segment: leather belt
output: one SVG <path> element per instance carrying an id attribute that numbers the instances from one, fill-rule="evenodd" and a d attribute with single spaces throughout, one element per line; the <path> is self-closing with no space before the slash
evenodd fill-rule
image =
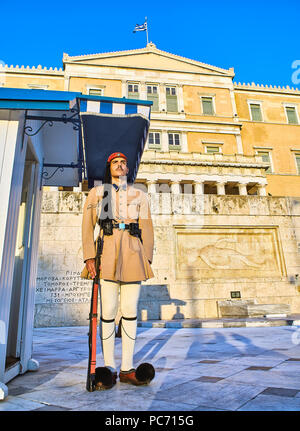
<path id="1" fill-rule="evenodd" d="M 130 225 L 129 224 L 121 223 L 115 223 L 117 224 L 113 224 L 113 228 L 122 229 L 122 230 L 127 229 L 129 229 Z"/>

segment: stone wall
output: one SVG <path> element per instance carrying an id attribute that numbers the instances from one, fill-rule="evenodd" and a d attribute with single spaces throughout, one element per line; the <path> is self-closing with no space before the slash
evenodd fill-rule
<path id="1" fill-rule="evenodd" d="M 258 196 L 178 195 L 160 193 L 149 195 L 155 229 L 155 249 L 152 267 L 156 277 L 143 283 L 139 307 L 138 319 L 213 318 L 220 316 L 217 301 L 231 299 L 231 291 L 240 291 L 242 300 L 253 299 L 262 304 L 289 304 L 292 313 L 300 313 L 300 273 L 300 198 L 294 198 Z M 37 285 L 36 292 L 35 327 L 84 325 L 88 324 L 91 288 L 92 282 L 79 278 L 82 267 L 81 231 L 82 211 L 86 195 L 80 192 L 47 192 L 43 196 Z"/>

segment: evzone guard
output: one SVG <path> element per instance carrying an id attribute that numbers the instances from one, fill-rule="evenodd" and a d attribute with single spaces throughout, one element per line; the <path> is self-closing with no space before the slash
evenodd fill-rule
<path id="1" fill-rule="evenodd" d="M 110 155 L 107 160 L 105 176 L 103 184 L 92 188 L 88 195 L 83 209 L 82 236 L 83 258 L 86 265 L 80 277 L 93 279 L 93 288 L 91 304 L 89 340 L 89 361 L 87 383 L 87 391 L 110 389 L 117 383 L 117 372 L 114 353 L 115 349 L 115 321 L 118 309 L 119 290 L 120 292 L 120 307 L 121 317 L 118 328 L 118 334 L 122 339 L 122 359 L 119 377 L 121 382 L 138 386 L 148 384 L 154 377 L 155 371 L 152 365 L 147 363 L 140 364 L 136 369 L 133 365 L 133 358 L 137 328 L 137 309 L 141 286 L 141 282 L 154 276 L 151 266 L 153 256 L 154 234 L 150 210 L 146 193 L 127 183 L 128 168 L 127 163 L 127 158 L 124 154 L 117 152 Z M 96 356 L 97 308 L 98 286 L 100 291 L 100 325 L 101 329 L 100 334 L 105 367 L 96 367 Z M 100 226 L 100 231 L 96 243 L 94 239 L 94 230 L 97 222 Z"/>

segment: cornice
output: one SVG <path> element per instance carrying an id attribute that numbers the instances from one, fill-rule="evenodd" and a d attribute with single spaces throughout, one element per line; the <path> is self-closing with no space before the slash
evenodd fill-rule
<path id="1" fill-rule="evenodd" d="M 263 92 L 280 93 L 289 94 L 287 93 L 293 94 L 300 95 L 300 89 L 299 89 L 292 87 L 287 86 L 285 87 L 276 86 L 259 84 L 255 84 L 253 81 L 250 85 L 250 83 L 238 83 L 234 82 L 233 84 L 234 86 L 234 90 L 245 90 L 245 91 L 249 90 L 259 92 Z"/>
<path id="2" fill-rule="evenodd" d="M 268 169 L 270 164 L 266 163 L 238 163 L 234 162 L 214 161 L 194 161 L 174 160 L 142 160 L 140 164 L 155 165 L 179 165 L 202 166 L 221 166 L 226 167 L 245 168 L 249 168 Z"/>
<path id="3" fill-rule="evenodd" d="M 33 66 L 32 67 L 28 66 L 25 67 L 24 65 L 21 66 L 17 65 L 13 65 L 9 66 L 6 64 L 4 65 L 0 64 L 0 72 L 11 73 L 16 73 L 14 72 L 23 73 L 28 73 L 43 74 L 58 75 L 63 76 L 64 72 L 62 68 L 52 67 L 49 68 L 38 65 L 37 67 Z"/>

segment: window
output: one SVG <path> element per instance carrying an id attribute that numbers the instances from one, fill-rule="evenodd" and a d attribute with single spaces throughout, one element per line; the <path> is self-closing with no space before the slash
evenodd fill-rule
<path id="1" fill-rule="evenodd" d="M 178 112 L 178 107 L 177 98 L 176 87 L 166 87 L 166 97 L 167 111 L 170 112 Z"/>
<path id="2" fill-rule="evenodd" d="M 268 151 L 257 151 L 257 155 L 261 156 L 264 163 L 269 163 L 270 166 L 269 167 L 265 172 L 267 173 L 271 173 L 272 172 L 272 168 L 270 152 Z"/>
<path id="3" fill-rule="evenodd" d="M 213 98 L 211 97 L 203 97 L 205 96 L 201 97 L 202 105 L 202 111 L 203 115 L 214 115 L 213 100 Z"/>
<path id="4" fill-rule="evenodd" d="M 153 102 L 152 108 L 151 106 L 152 111 L 159 111 L 159 104 L 158 87 L 155 85 L 147 85 L 147 100 L 149 100 Z"/>
<path id="5" fill-rule="evenodd" d="M 298 119 L 297 115 L 296 108 L 295 106 L 285 106 L 285 108 L 288 124 L 298 124 Z"/>
<path id="6" fill-rule="evenodd" d="M 160 134 L 159 132 L 149 132 L 148 143 L 149 148 L 159 148 L 161 147 L 161 143 Z"/>
<path id="7" fill-rule="evenodd" d="M 210 154 L 221 153 L 221 147 L 219 146 L 207 145 L 205 148 L 207 154 Z"/>
<path id="8" fill-rule="evenodd" d="M 28 84 L 28 88 L 33 89 L 42 89 L 46 90 L 48 89 L 48 85 L 31 84 Z"/>
<path id="9" fill-rule="evenodd" d="M 169 147 L 172 148 L 180 148 L 180 135 L 177 133 L 168 133 L 168 137 Z"/>
<path id="10" fill-rule="evenodd" d="M 129 83 L 128 86 L 128 98 L 139 99 L 139 85 L 135 83 Z"/>
<path id="11" fill-rule="evenodd" d="M 297 171 L 298 175 L 300 175 L 300 152 L 299 154 L 295 154 L 296 161 Z"/>
<path id="12" fill-rule="evenodd" d="M 103 88 L 89 88 L 88 90 L 88 94 L 90 95 L 97 96 L 103 96 L 104 93 Z"/>
<path id="13" fill-rule="evenodd" d="M 253 121 L 262 121 L 262 117 L 261 104 L 259 103 L 250 103 L 250 107 L 251 119 Z"/>

